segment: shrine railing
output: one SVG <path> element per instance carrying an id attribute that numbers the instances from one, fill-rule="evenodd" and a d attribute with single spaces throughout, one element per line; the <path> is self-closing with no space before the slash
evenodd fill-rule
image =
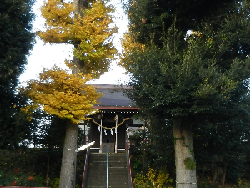
<path id="1" fill-rule="evenodd" d="M 86 145 L 84 145 L 79 148 L 78 149 L 76 152 L 84 150 L 86 150 L 85 159 L 83 170 L 83 177 L 82 184 L 82 188 L 86 187 L 87 169 L 88 171 L 88 163 L 90 148 L 95 142 L 95 141 L 92 142 Z"/>
<path id="2" fill-rule="evenodd" d="M 129 139 L 126 139 L 127 150 L 126 151 L 127 162 L 128 170 L 128 182 L 129 188 L 133 188 L 133 185 L 132 172 L 130 157 L 129 149 L 130 147 L 130 143 Z"/>

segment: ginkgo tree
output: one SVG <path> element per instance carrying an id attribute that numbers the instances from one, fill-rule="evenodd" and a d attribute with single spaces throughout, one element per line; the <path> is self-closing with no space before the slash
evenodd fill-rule
<path id="1" fill-rule="evenodd" d="M 72 70 L 72 74 L 55 66 L 51 70 L 45 69 L 40 75 L 39 80 L 31 80 L 26 88 L 21 89 L 32 99 L 32 105 L 25 108 L 27 112 L 34 107 L 42 106 L 46 112 L 68 120 L 66 124 L 66 133 L 64 141 L 62 165 L 60 175 L 59 188 L 71 188 L 75 187 L 76 154 L 78 134 L 78 128 L 76 124 L 81 120 L 84 120 L 87 114 L 93 113 L 92 107 L 97 101 L 101 94 L 97 92 L 94 87 L 85 83 L 89 80 L 99 78 L 101 74 L 107 71 L 110 63 L 116 50 L 112 42 L 112 34 L 118 31 L 113 22 L 111 14 L 114 10 L 112 7 L 107 5 L 107 1 L 96 0 L 92 1 L 84 0 L 72 0 L 72 2 L 64 2 L 61 0 L 48 0 L 41 9 L 42 15 L 46 19 L 45 30 L 36 33 L 45 43 L 68 43 L 74 46 L 73 56 L 74 55 L 73 61 L 69 60 L 65 60 L 66 65 Z"/>
<path id="2" fill-rule="evenodd" d="M 114 54 L 116 53 L 116 49 L 113 45 L 111 37 L 117 30 L 116 26 L 111 27 L 113 22 L 110 14 L 114 11 L 111 6 L 107 6 L 102 1 L 98 0 L 92 2 L 89 7 L 79 11 L 75 11 L 75 7 L 73 3 L 65 3 L 60 0 L 49 0 L 41 9 L 43 17 L 46 19 L 46 32 L 38 32 L 38 36 L 45 42 L 54 43 L 69 43 L 74 45 L 74 56 L 81 61 L 80 71 L 87 74 L 91 73 L 93 78 L 98 78 L 102 74 L 107 71 Z M 72 69 L 73 63 L 67 60 L 67 64 Z"/>
<path id="3" fill-rule="evenodd" d="M 33 101 L 22 108 L 24 112 L 32 114 L 33 111 L 38 108 L 42 108 L 46 112 L 65 120 L 65 125 L 61 125 L 66 127 L 66 134 L 64 139 L 63 156 L 60 177 L 60 187 L 74 187 L 75 185 L 76 155 L 78 135 L 78 128 L 77 124 L 82 120 L 86 120 L 88 114 L 96 113 L 92 106 L 97 103 L 97 99 L 103 95 L 97 91 L 95 87 L 85 83 L 91 79 L 92 79 L 90 74 L 85 75 L 82 73 L 72 74 L 67 71 L 55 66 L 51 69 L 44 69 L 42 73 L 40 73 L 38 80 L 30 80 L 27 86 L 19 89 L 22 93 L 26 95 Z"/>
<path id="4" fill-rule="evenodd" d="M 73 124 L 78 124 L 80 120 L 85 120 L 87 115 L 95 112 L 92 108 L 94 104 L 97 104 L 97 99 L 103 95 L 97 92 L 95 87 L 85 83 L 91 79 L 91 75 L 83 75 L 83 73 L 73 74 L 68 73 L 68 71 L 55 66 L 51 69 L 44 69 L 42 73 L 40 73 L 38 80 L 32 80 L 28 82 L 28 86 L 21 89 L 33 102 L 29 105 L 28 105 L 22 109 L 27 112 L 31 109 L 37 108 L 42 105 L 43 110 L 50 114 L 55 115 L 62 119 L 69 119 Z"/>

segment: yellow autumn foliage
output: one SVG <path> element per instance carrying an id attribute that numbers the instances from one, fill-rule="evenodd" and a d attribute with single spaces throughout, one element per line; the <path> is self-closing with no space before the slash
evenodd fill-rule
<path id="1" fill-rule="evenodd" d="M 113 55 L 117 53 L 117 51 L 113 45 L 111 38 L 112 34 L 117 32 L 117 27 L 111 24 L 113 23 L 112 16 L 109 14 L 114 11 L 111 6 L 107 6 L 100 0 L 96 0 L 91 3 L 88 8 L 81 10 L 83 13 L 76 16 L 75 15 L 73 3 L 65 3 L 60 0 L 50 0 L 41 8 L 42 15 L 46 20 L 46 32 L 38 32 L 38 36 L 45 42 L 54 43 L 69 43 L 74 44 L 74 56 L 83 61 L 84 61 L 83 67 L 81 71 L 85 74 L 93 74 L 93 78 L 97 78 L 106 71 L 107 71 L 111 60 L 113 59 Z"/>
<path id="2" fill-rule="evenodd" d="M 149 166 L 147 176 L 148 178 L 151 182 L 152 183 L 154 188 L 161 188 L 165 187 L 164 184 L 168 182 L 172 182 L 173 180 L 169 178 L 169 174 L 165 173 L 161 170 L 158 171 L 153 169 L 150 167 Z"/>
<path id="3" fill-rule="evenodd" d="M 24 88 L 21 88 L 21 91 L 28 95 L 31 100 L 33 101 L 32 106 L 38 107 L 39 105 L 43 107 L 43 110 L 52 115 L 56 115 L 60 118 L 65 119 L 69 119 L 75 124 L 79 123 L 79 120 L 84 120 L 86 115 L 95 112 L 92 108 L 94 104 L 97 104 L 97 99 L 103 95 L 97 92 L 94 86 L 85 83 L 91 79 L 91 75 L 83 75 L 82 73 L 74 74 L 70 74 L 66 71 L 55 66 L 51 69 L 44 69 L 43 71 L 39 76 L 39 80 L 32 80 L 28 82 L 28 86 Z M 31 108 L 28 104 L 23 110 L 27 112 Z"/>
<path id="4" fill-rule="evenodd" d="M 121 43 L 123 48 L 122 53 L 120 55 L 120 62 L 119 64 L 125 68 L 127 70 L 129 70 L 129 63 L 132 63 L 129 58 L 133 51 L 135 51 L 135 50 L 144 52 L 145 46 L 144 44 L 138 43 L 134 40 L 135 37 L 130 33 L 126 33 L 123 35 L 123 39 L 121 39 Z"/>

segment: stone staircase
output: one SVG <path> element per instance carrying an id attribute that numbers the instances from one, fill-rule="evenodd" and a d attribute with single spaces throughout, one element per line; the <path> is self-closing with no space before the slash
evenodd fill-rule
<path id="1" fill-rule="evenodd" d="M 109 153 L 108 158 L 108 187 L 115 188 L 128 188 L 128 170 L 127 165 L 126 154 L 124 153 Z M 89 188 L 107 188 L 107 154 L 103 153 L 90 153 L 89 156 L 89 160 L 87 176 L 86 187 Z"/>

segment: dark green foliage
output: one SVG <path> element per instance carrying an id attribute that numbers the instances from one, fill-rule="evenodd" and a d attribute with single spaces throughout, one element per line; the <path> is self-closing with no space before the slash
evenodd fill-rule
<path id="1" fill-rule="evenodd" d="M 132 0 L 128 0 L 125 6 L 128 12 L 129 22 L 131 32 L 137 35 L 137 41 L 144 44 L 153 43 L 157 45 L 158 47 L 162 47 L 162 40 L 160 40 L 164 37 L 164 33 L 172 26 L 173 22 L 178 30 L 184 33 L 186 33 L 188 29 L 197 30 L 199 25 L 201 21 L 208 17 L 220 15 L 225 10 L 222 8 L 229 6 L 235 2 L 234 0 L 222 0 L 218 1 L 214 0 L 205 0 L 201 1 L 191 0 L 182 0 L 178 1 L 174 0 L 138 0 L 136 1 Z M 142 18 L 146 19 L 146 23 L 142 23 Z"/>
<path id="2" fill-rule="evenodd" d="M 242 95 L 247 94 L 248 88 L 248 77 L 250 74 L 250 61 L 247 57 L 243 58 L 241 54 L 232 56 L 230 60 L 223 58 L 228 51 L 222 48 L 224 39 L 223 38 L 222 32 L 218 33 L 212 38 L 210 38 L 210 32 L 202 34 L 205 35 L 200 38 L 192 36 L 186 39 L 186 47 L 178 46 L 178 41 L 183 40 L 181 37 L 173 37 L 179 35 L 178 31 L 172 31 L 171 27 L 169 33 L 163 48 L 159 50 L 156 46 L 148 47 L 143 53 L 139 52 L 131 54 L 131 59 L 130 67 L 133 78 L 131 85 L 134 89 L 131 97 L 136 100 L 138 105 L 156 112 L 160 111 L 169 117 L 210 114 L 217 115 L 238 113 L 241 106 L 245 104 Z M 231 49 L 229 44 L 227 49 Z"/>
<path id="3" fill-rule="evenodd" d="M 24 121 L 20 122 L 20 118 L 23 119 L 21 114 L 14 108 L 14 105 L 18 106 L 19 98 L 15 96 L 15 91 L 18 81 L 18 76 L 24 71 L 24 66 L 27 62 L 27 56 L 32 48 L 34 41 L 34 35 L 31 31 L 32 27 L 32 22 L 34 15 L 31 11 L 34 0 L 2 0 L 0 6 L 0 76 L 0 146 L 5 147 L 10 145 L 15 146 L 17 142 L 12 143 L 11 139 L 20 139 L 16 137 L 21 137 L 25 138 L 27 126 L 25 127 L 26 122 Z M 22 126 L 24 126 L 24 132 L 19 135 Z M 17 122 L 21 125 L 16 124 Z"/>
<path id="4" fill-rule="evenodd" d="M 32 27 L 32 21 L 35 15 L 31 12 L 32 10 L 32 6 L 34 1 L 30 0 L 1 0 L 0 13 L 0 48 L 1 52 L 0 57 L 0 78 L 1 92 L 5 91 L 6 93 L 8 90 L 12 91 L 16 85 L 18 76 L 23 72 L 24 66 L 27 62 L 27 56 L 32 48 L 34 41 L 34 35 L 31 31 Z M 3 97 L 0 98 L 3 99 Z"/>
<path id="5" fill-rule="evenodd" d="M 193 126 L 195 138 L 194 143 L 194 155 L 197 160 L 198 175 L 212 175 L 212 169 L 206 169 L 213 163 L 218 163 L 227 168 L 226 179 L 237 183 L 238 177 L 250 171 L 247 167 L 249 148 L 249 106 L 250 48 L 249 2 L 227 1 L 216 2 L 212 1 L 134 1 L 130 0 L 128 6 L 130 25 L 129 31 L 136 41 L 146 45 L 144 51 L 136 50 L 129 55 L 128 61 L 124 62 L 132 76 L 130 96 L 144 112 L 148 116 L 158 117 L 171 120 L 182 117 Z M 189 29 L 193 30 L 192 35 L 186 35 Z M 147 18 L 147 23 L 142 23 L 141 18 Z M 156 137 L 162 134 L 158 132 L 152 132 Z M 164 124 L 161 124 L 162 130 L 165 130 Z"/>
<path id="6" fill-rule="evenodd" d="M 0 176 L 0 185 L 10 185 L 15 180 L 17 181 L 17 185 L 30 186 L 48 186 L 48 185 L 52 187 L 55 179 L 59 177 L 60 169 L 61 166 L 62 150 L 33 149 L 21 149 L 13 151 L 0 150 L 0 159 L 1 157 L 0 166 L 0 174 L 3 176 Z M 28 180 L 28 176 L 32 176 L 34 180 L 32 181 Z"/>
<path id="7" fill-rule="evenodd" d="M 43 132 L 40 136 L 39 143 L 42 147 L 50 149 L 60 148 L 61 149 L 63 148 L 63 144 L 66 131 L 65 120 L 66 119 L 61 119 L 55 116 L 51 116 L 49 115 L 50 119 L 49 117 L 50 124 L 43 124 L 43 127 L 42 125 L 41 129 Z"/>
<path id="8" fill-rule="evenodd" d="M 13 96 L 14 94 L 13 90 L 13 95 L 9 97 L 13 97 L 14 102 L 12 101 L 13 103 L 8 104 L 8 106 L 12 105 L 13 106 L 8 109 L 3 108 L 0 110 L 2 115 L 2 120 L 0 124 L 0 149 L 11 149 L 19 147 L 21 145 L 26 147 L 29 144 L 31 144 L 32 136 L 31 136 L 36 130 L 37 123 L 36 125 L 34 121 L 28 121 L 27 116 L 27 114 L 23 113 L 20 109 L 21 105 L 25 104 L 26 103 L 26 99 L 22 96 L 21 95 L 17 95 Z M 7 103 L 6 106 L 7 108 Z"/>
<path id="9" fill-rule="evenodd" d="M 129 96 L 134 99 L 139 106 L 156 114 L 161 114 L 167 118 L 177 117 L 181 116 L 184 117 L 188 116 L 197 119 L 198 116 L 201 119 L 212 117 L 223 118 L 223 115 L 234 115 L 246 110 L 248 87 L 248 80 L 250 73 L 250 61 L 247 55 L 250 53 L 248 47 L 250 44 L 249 40 L 244 40 L 245 35 L 249 37 L 248 4 L 237 4 L 228 13 L 224 13 L 217 17 L 214 15 L 212 18 L 219 21 L 210 21 L 209 19 L 197 25 L 200 29 L 190 36 L 185 36 L 183 32 L 177 29 L 175 22 L 161 35 L 163 39 L 163 48 L 159 48 L 153 44 L 149 45 L 143 52 L 137 51 L 131 54 L 128 62 L 130 74 L 132 72 L 132 82 L 130 83 L 133 89 Z M 215 29 L 213 28 L 217 25 L 221 25 Z"/>
<path id="10" fill-rule="evenodd" d="M 226 177 L 228 181 L 232 183 L 237 184 L 239 178 L 243 178 L 248 174 L 249 170 L 248 166 L 249 160 L 248 156 L 250 151 L 249 142 L 250 135 L 249 118 L 244 118 L 240 117 L 229 118 L 222 123 L 212 124 L 204 124 L 199 126 L 194 129 L 194 142 L 195 154 L 197 161 L 198 171 L 198 175 L 202 177 L 209 177 L 213 178 L 214 172 L 212 171 L 218 167 L 227 167 Z"/>
<path id="11" fill-rule="evenodd" d="M 131 159 L 134 176 L 135 175 L 142 172 L 146 175 L 149 166 L 156 170 L 161 170 L 168 171 L 172 179 L 174 174 L 171 174 L 175 168 L 174 163 L 174 151 L 173 144 L 172 127 L 171 123 L 156 117 L 150 117 L 153 118 L 149 121 L 152 122 L 146 131 L 142 131 L 130 137 L 132 145 L 130 149 Z"/>
<path id="12" fill-rule="evenodd" d="M 50 187 L 57 187 L 58 182 L 61 168 L 62 156 L 62 151 L 66 128 L 64 125 L 66 121 L 56 117 L 52 117 L 42 111 L 37 111 L 32 115 L 34 115 L 32 120 L 28 125 L 29 130 L 27 133 L 29 139 L 26 144 L 32 144 L 37 147 L 43 147 L 41 148 L 27 148 L 25 143 L 19 141 L 17 144 L 24 144 L 14 149 L 12 144 L 8 149 L 10 150 L 0 150 L 0 185 L 11 185 L 15 178 L 18 178 L 18 184 L 21 185 L 36 186 L 40 185 L 47 186 L 47 182 Z M 82 177 L 83 167 L 85 160 L 85 151 L 78 152 L 77 164 L 76 181 L 79 186 L 82 184 Z M 26 179 L 30 176 L 33 176 L 35 181 L 29 181 Z M 84 138 L 80 130 L 79 133 L 79 140 L 82 140 Z M 18 169 L 18 173 L 14 173 L 16 169 Z M 82 142 L 78 144 L 82 146 Z"/>
<path id="13" fill-rule="evenodd" d="M 0 73 L 1 85 L 8 85 L 7 83 L 15 84 L 16 79 L 18 75 L 22 72 L 26 63 L 26 55 L 28 55 L 30 50 L 33 46 L 34 35 L 31 31 L 32 27 L 32 21 L 34 16 L 32 12 L 31 13 L 33 2 L 35 1 L 29 0 L 2 0 L 0 8 L 0 34 L 1 32 L 0 39 L 0 47 L 1 51 L 0 60 Z"/>
<path id="14" fill-rule="evenodd" d="M 215 171 L 218 168 L 223 168 L 226 166 L 226 183 L 237 185 L 238 181 L 238 178 L 243 179 L 249 179 L 249 157 L 250 147 L 249 142 L 250 134 L 249 119 L 242 116 L 238 117 L 228 117 L 227 121 L 224 118 L 224 123 L 218 122 L 209 123 L 205 121 L 201 124 L 197 124 L 194 128 L 193 132 L 194 136 L 194 153 L 196 161 L 197 173 L 199 185 L 202 187 L 217 187 L 222 181 L 222 174 L 220 174 L 214 183 L 212 182 Z M 150 166 L 155 169 L 160 170 L 164 169 L 168 171 L 170 177 L 174 179 L 174 155 L 172 131 L 172 125 L 171 121 L 164 122 L 166 121 L 155 117 L 149 121 L 153 123 L 149 127 L 149 131 L 134 135 L 131 139 L 133 145 L 130 150 L 133 170 L 134 175 L 142 173 L 145 175 L 147 172 L 147 167 Z"/>

